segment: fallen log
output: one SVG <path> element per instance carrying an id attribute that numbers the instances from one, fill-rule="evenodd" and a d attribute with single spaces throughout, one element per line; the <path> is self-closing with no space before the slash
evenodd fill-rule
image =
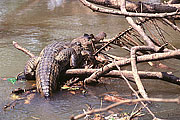
<path id="1" fill-rule="evenodd" d="M 179 58 L 180 56 L 180 49 L 172 51 L 169 52 L 161 53 L 156 53 L 148 55 L 138 56 L 137 59 L 137 63 L 143 62 L 154 61 L 166 59 L 175 58 Z M 91 81 L 92 80 L 96 79 L 96 80 L 104 74 L 108 73 L 110 71 L 117 66 L 113 63 L 109 63 L 111 64 L 106 65 L 98 70 L 99 71 L 94 72 L 91 76 L 86 79 L 85 82 L 87 82 L 87 83 Z M 128 57 L 127 59 L 116 61 L 117 65 L 120 66 L 130 65 L 131 61 L 130 57 L 129 59 Z"/>
<path id="2" fill-rule="evenodd" d="M 180 85 L 180 78 L 175 76 L 170 72 L 152 72 L 138 71 L 138 73 L 141 79 L 157 79 L 165 81 L 171 83 L 175 84 Z M 89 76 L 93 73 L 99 70 L 100 69 L 68 69 L 65 74 L 68 76 L 76 77 L 81 76 Z M 102 77 L 107 77 L 122 78 L 121 73 L 127 78 L 131 79 L 132 77 L 133 79 L 133 75 L 132 71 L 123 70 L 120 72 L 117 70 L 111 70 L 111 71 L 107 73 L 102 75 Z"/>
<path id="3" fill-rule="evenodd" d="M 126 8 L 128 12 L 135 12 L 150 13 L 161 13 L 174 12 L 178 9 L 180 9 L 180 7 L 178 6 L 173 6 L 169 4 L 160 4 L 162 3 L 157 4 L 141 2 L 134 2 L 127 0 L 126 1 Z M 89 2 L 100 5 L 112 8 L 119 9 L 121 6 L 121 1 L 119 0 L 120 1 L 114 0 L 86 0 Z"/>

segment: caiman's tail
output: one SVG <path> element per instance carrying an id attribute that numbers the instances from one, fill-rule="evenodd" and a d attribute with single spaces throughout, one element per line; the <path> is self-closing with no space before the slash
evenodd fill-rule
<path id="1" fill-rule="evenodd" d="M 67 65 L 70 66 L 76 67 L 78 63 L 79 57 L 78 52 L 80 55 L 81 48 L 81 44 L 77 43 L 74 43 L 71 47 L 73 48 L 69 48 L 59 49 L 62 48 L 57 45 L 63 45 L 60 43 L 55 43 L 48 46 L 42 52 L 36 71 L 36 80 L 37 84 L 36 84 L 38 91 L 42 93 L 42 94 L 45 98 L 49 98 L 54 90 L 56 90 L 57 86 L 57 81 L 60 72 L 66 69 Z"/>
<path id="2" fill-rule="evenodd" d="M 59 51 L 58 47 L 59 43 L 54 43 L 49 46 L 46 47 L 42 52 L 38 65 L 36 69 L 36 84 L 38 92 L 40 92 L 46 99 L 50 97 L 52 93 L 57 87 L 57 79 L 59 74 L 59 70 L 57 60 L 53 59 L 55 58 L 53 57 L 57 55 Z"/>
<path id="3" fill-rule="evenodd" d="M 42 95 L 46 98 L 50 97 L 50 96 L 55 89 L 56 89 L 57 85 L 57 81 L 56 81 L 58 77 L 59 71 L 57 61 L 53 59 L 51 57 L 47 59 L 45 59 L 45 58 L 41 60 L 40 61 L 40 62 L 37 67 L 38 72 L 37 70 L 36 73 L 37 71 L 36 78 L 36 84 L 38 91 L 42 93 Z"/>

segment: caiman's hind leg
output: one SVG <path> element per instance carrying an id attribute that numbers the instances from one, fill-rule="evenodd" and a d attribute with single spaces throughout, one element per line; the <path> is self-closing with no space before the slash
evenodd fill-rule
<path id="1" fill-rule="evenodd" d="M 36 68 L 38 64 L 38 60 L 39 60 L 38 56 L 35 56 L 31 58 L 26 62 L 24 69 L 24 71 L 18 74 L 16 78 L 18 79 L 16 80 L 23 80 L 21 79 L 30 80 L 36 80 L 36 75 L 35 77 L 36 72 Z"/>
<path id="2" fill-rule="evenodd" d="M 38 64 L 39 58 L 38 60 L 38 56 L 37 56 L 30 58 L 26 63 L 26 64 L 24 68 L 24 75 L 26 80 L 35 80 L 36 78 L 35 77 L 36 71 L 35 71 Z"/>

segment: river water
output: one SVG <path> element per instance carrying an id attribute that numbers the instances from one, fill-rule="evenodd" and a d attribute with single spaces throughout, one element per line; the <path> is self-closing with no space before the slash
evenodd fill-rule
<path id="1" fill-rule="evenodd" d="M 22 82 L 18 82 L 13 85 L 3 78 L 14 77 L 23 70 L 25 62 L 28 60 L 28 56 L 14 48 L 11 41 L 15 41 L 35 54 L 38 55 L 43 48 L 54 40 L 61 41 L 69 41 L 82 35 L 85 33 L 91 33 L 96 34 L 102 31 L 106 32 L 108 36 L 106 37 L 110 38 L 117 34 L 118 32 L 126 29 L 128 25 L 124 17 L 111 15 L 107 15 L 93 12 L 82 5 L 79 1 L 73 0 L 16 0 L 1 0 L 0 3 L 0 108 L 11 101 L 11 91 L 18 87 L 23 88 L 28 88 L 34 83 L 30 81 Z M 100 106 L 101 100 L 99 96 L 105 92 L 109 92 L 116 91 L 125 96 L 131 93 L 127 87 L 123 80 L 118 80 L 110 79 L 111 83 L 110 82 L 105 85 L 100 85 L 88 87 L 88 95 L 84 96 L 81 94 L 77 94 L 73 95 L 68 92 L 58 92 L 50 102 L 45 101 L 39 94 L 36 94 L 30 104 L 24 104 L 23 102 L 19 102 L 15 107 L 16 108 L 6 111 L 0 110 L 0 120 L 31 120 L 35 119 L 46 120 L 62 120 L 69 119 L 71 115 L 76 115 L 83 112 L 86 107 L 85 104 L 89 104 L 95 108 L 99 108 Z M 151 97 L 174 98 L 180 96 L 180 87 L 166 82 L 154 80 L 145 80 L 143 83 L 147 91 Z M 173 120 L 180 118 L 180 106 L 176 104 L 153 103 L 151 108 L 156 115 L 161 118 L 165 118 Z M 169 28 L 167 32 L 172 35 L 168 38 L 170 42 L 178 48 L 180 45 L 179 38 L 180 40 L 180 34 Z M 179 61 L 169 60 L 163 62 L 167 63 L 171 67 L 174 74 L 180 77 L 179 73 L 180 67 Z M 116 55 L 123 56 L 129 54 L 119 50 L 112 50 L 111 53 Z M 143 64 L 139 67 L 143 70 L 158 70 L 157 68 L 153 69 L 149 69 Z M 125 106 L 121 108 L 129 111 L 134 107 Z M 103 101 L 103 107 L 108 105 L 111 103 Z M 147 115 L 144 119 L 151 119 L 150 115 Z M 176 24 L 180 26 L 180 22 Z"/>

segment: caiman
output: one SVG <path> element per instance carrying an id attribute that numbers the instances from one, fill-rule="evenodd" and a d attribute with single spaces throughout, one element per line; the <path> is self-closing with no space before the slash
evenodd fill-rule
<path id="1" fill-rule="evenodd" d="M 65 70 L 66 70 L 71 67 L 71 68 L 75 67 L 80 63 L 82 59 L 82 54 L 81 56 L 82 51 L 86 51 L 89 54 L 93 54 L 91 53 L 92 49 L 92 44 L 91 39 L 95 38 L 94 37 L 94 36 L 86 34 L 82 37 L 78 37 L 80 38 L 75 39 L 70 43 L 55 42 L 47 46 L 43 49 L 38 58 L 37 56 L 29 59 L 25 66 L 24 70 L 24 74 L 26 79 L 36 79 L 37 92 L 38 91 L 39 92 L 46 98 L 50 97 L 52 95 L 52 91 L 56 90 L 59 77 L 60 73 Z"/>
<path id="2" fill-rule="evenodd" d="M 59 47 L 59 51 L 63 49 L 69 48 L 72 43 L 72 45 L 76 42 L 80 42 L 82 47 L 83 51 L 80 51 L 84 54 L 83 52 L 87 52 L 85 53 L 86 55 L 88 51 L 88 53 L 91 57 L 93 51 L 94 51 L 92 47 L 92 41 L 90 40 L 95 39 L 94 43 L 95 42 L 99 42 L 99 40 L 104 39 L 105 36 L 106 38 L 106 34 L 103 32 L 102 32 L 100 33 L 94 37 L 91 33 L 91 35 L 85 34 L 83 35 L 85 36 L 82 36 L 71 41 L 71 43 L 64 43 L 62 42 L 58 44 L 61 44 L 57 47 Z M 36 56 L 31 58 L 26 62 L 26 64 L 24 68 L 24 74 L 26 79 L 29 80 L 33 80 L 37 79 L 35 77 L 35 73 L 40 57 Z"/>
<path id="3" fill-rule="evenodd" d="M 78 61 L 80 61 L 81 44 L 78 42 L 73 43 L 75 44 L 71 44 L 69 48 L 65 48 L 62 44 L 61 42 L 54 42 L 43 49 L 43 50 L 40 54 L 37 67 L 36 70 L 36 81 L 37 91 L 39 92 L 46 98 L 50 97 L 52 93 L 52 91 L 56 90 L 57 86 L 59 75 L 62 71 L 67 69 L 69 67 L 67 66 L 75 67 L 78 65 Z"/>

